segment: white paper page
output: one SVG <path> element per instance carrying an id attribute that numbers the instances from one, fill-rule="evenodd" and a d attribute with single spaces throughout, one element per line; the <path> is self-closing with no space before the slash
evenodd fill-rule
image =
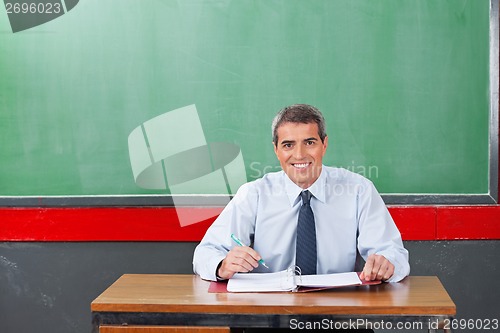
<path id="1" fill-rule="evenodd" d="M 237 273 L 228 281 L 227 288 L 228 292 L 261 292 L 284 291 L 290 291 L 296 288 L 293 277 L 288 274 L 288 271 L 279 271 L 281 272 L 269 273 Z"/>
<path id="2" fill-rule="evenodd" d="M 297 277 L 298 281 L 297 282 L 300 286 L 309 287 L 337 287 L 353 285 L 358 285 L 362 284 L 356 272 L 348 272 L 346 273 L 323 274 L 317 275 L 304 275 L 300 277 Z"/>

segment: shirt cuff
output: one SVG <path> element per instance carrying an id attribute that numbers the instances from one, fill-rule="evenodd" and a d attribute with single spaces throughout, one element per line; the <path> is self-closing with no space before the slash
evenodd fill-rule
<path id="1" fill-rule="evenodd" d="M 213 281 L 219 281 L 219 280 L 216 275 L 218 265 L 220 264 L 225 257 L 226 256 L 220 255 L 222 256 L 216 255 L 207 260 L 202 266 L 202 267 L 197 274 L 199 274 L 202 279 Z"/>

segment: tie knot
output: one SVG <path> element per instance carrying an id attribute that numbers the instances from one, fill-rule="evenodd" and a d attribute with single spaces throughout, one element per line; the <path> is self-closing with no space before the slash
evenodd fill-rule
<path id="1" fill-rule="evenodd" d="M 309 204 L 310 202 L 311 196 L 312 196 L 310 192 L 307 190 L 303 191 L 302 191 L 300 195 L 301 195 L 302 200 L 303 204 Z"/>

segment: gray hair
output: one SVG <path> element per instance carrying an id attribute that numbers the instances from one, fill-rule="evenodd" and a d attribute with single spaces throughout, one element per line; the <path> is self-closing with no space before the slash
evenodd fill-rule
<path id="1" fill-rule="evenodd" d="M 283 124 L 288 122 L 297 123 L 302 123 L 306 124 L 311 123 L 316 123 L 318 127 L 318 135 L 323 143 L 327 135 L 325 127 L 325 122 L 324 118 L 322 114 L 318 109 L 313 106 L 305 104 L 296 104 L 294 105 L 288 106 L 279 111 L 275 117 L 272 123 L 272 132 L 273 142 L 277 147 L 278 141 L 277 129 Z"/>

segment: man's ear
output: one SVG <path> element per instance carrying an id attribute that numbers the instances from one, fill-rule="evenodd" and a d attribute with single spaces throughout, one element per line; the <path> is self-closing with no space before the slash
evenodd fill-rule
<path id="1" fill-rule="evenodd" d="M 327 135 L 324 139 L 322 145 L 323 143 L 323 155 L 325 154 L 328 146 L 328 137 Z"/>

